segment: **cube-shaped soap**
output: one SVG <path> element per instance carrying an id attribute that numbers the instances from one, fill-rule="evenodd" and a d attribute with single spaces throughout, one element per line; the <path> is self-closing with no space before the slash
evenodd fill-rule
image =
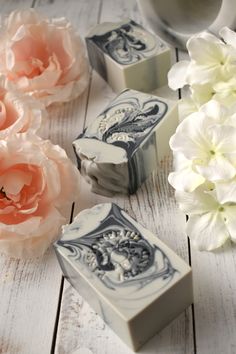
<path id="1" fill-rule="evenodd" d="M 104 203 L 83 211 L 76 216 L 72 224 L 64 226 L 61 238 L 54 245 L 59 262 L 66 278 L 91 306 L 127 345 L 136 350 L 191 304 L 193 300 L 191 268 L 176 254 L 152 233 L 138 223 L 123 210 L 113 203 Z"/>
<path id="2" fill-rule="evenodd" d="M 112 196 L 116 193 L 130 194 L 134 193 L 144 180 L 156 169 L 158 164 L 169 151 L 169 140 L 171 136 L 175 131 L 178 124 L 178 119 L 177 102 L 132 90 L 127 89 L 115 98 L 105 109 L 85 130 L 73 143 L 74 149 L 77 156 L 78 166 L 82 174 L 90 184 L 93 192 L 107 196 Z"/>
<path id="3" fill-rule="evenodd" d="M 87 49 L 90 62 L 92 67 L 105 79 L 115 92 L 119 92 L 126 88 L 130 88 L 146 92 L 149 92 L 157 88 L 167 84 L 167 74 L 171 65 L 170 48 L 161 40 L 130 19 L 117 23 L 102 23 L 93 28 L 88 34 L 86 38 Z"/>

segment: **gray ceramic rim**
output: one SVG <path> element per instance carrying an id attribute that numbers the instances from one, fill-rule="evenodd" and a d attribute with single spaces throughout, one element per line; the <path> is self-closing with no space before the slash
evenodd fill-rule
<path id="1" fill-rule="evenodd" d="M 235 8 L 235 0 L 137 0 L 141 12 L 147 23 L 156 34 L 167 42 L 181 49 L 186 50 L 186 41 L 193 35 L 199 33 L 205 30 L 217 35 L 222 27 L 227 26 L 234 30 L 236 27 L 236 11 L 231 10 Z"/>

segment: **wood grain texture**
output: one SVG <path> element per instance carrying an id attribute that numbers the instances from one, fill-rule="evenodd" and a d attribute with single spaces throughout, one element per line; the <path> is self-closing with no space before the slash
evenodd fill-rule
<path id="1" fill-rule="evenodd" d="M 16 9 L 22 9 L 27 8 L 32 6 L 34 2 L 34 0 L 0 0 L 0 10 L 1 16 L 3 16 L 7 15 L 12 11 Z"/>
<path id="2" fill-rule="evenodd" d="M 54 327 L 54 319 L 56 315 L 57 306 L 58 290 L 61 279 L 61 274 L 57 263 L 51 250 L 43 258 L 33 261 L 20 261 L 7 258 L 3 256 L 0 257 L 0 353 L 5 354 L 13 354 L 20 353 L 31 354 L 46 353 L 51 345 L 52 335 Z M 26 8 L 32 5 L 33 1 L 16 1 L 10 0 L 0 2 L 1 15 L 7 14 L 11 11 L 18 8 Z"/>
<path id="3" fill-rule="evenodd" d="M 225 246 L 214 252 L 199 252 L 191 246 L 191 258 L 193 271 L 194 291 L 194 309 L 195 317 L 196 345 L 197 353 L 204 354 L 236 354 L 236 283 L 235 279 L 236 259 L 236 245 L 229 241 Z M 186 53 L 180 53 L 179 58 L 183 60 L 188 58 Z M 182 90 L 183 97 L 188 94 L 187 90 Z"/>
<path id="4" fill-rule="evenodd" d="M 40 132 L 41 136 L 50 138 L 52 142 L 58 144 L 64 148 L 71 159 L 75 162 L 75 156 L 72 147 L 72 142 L 83 128 L 86 107 L 89 87 L 79 98 L 68 103 L 54 106 L 49 108 L 49 117 L 44 123 Z M 59 0 L 55 1 L 47 0 L 36 0 L 35 7 L 39 8 L 40 11 L 47 16 L 52 17 L 60 17 L 65 16 L 70 21 L 81 36 L 84 37 L 87 30 L 94 22 L 96 23 L 98 17 L 100 6 L 100 1 L 98 0 L 93 1 L 81 0 L 80 1 L 74 0 Z"/>
<path id="5" fill-rule="evenodd" d="M 18 261 L 0 256 L 0 353 L 9 354 L 21 353 L 24 354 L 46 354 L 50 352 L 52 343 L 60 289 L 62 277 L 54 252 L 51 250 L 42 258 L 35 261 Z M 40 135 L 46 138 L 50 138 L 54 143 L 59 144 L 66 149 L 68 155 L 72 157 L 71 141 L 75 138 L 77 130 L 81 128 L 84 122 L 84 117 L 87 100 L 88 90 L 79 99 L 64 105 L 51 108 L 48 119 L 43 124 Z M 61 17 L 66 14 L 69 19 L 82 31 L 89 20 L 90 14 L 94 12 L 96 17 L 97 15 L 100 2 L 87 7 L 85 1 L 81 1 L 79 5 L 74 1 L 69 3 L 74 6 L 68 6 L 68 2 L 64 1 L 57 1 L 57 5 L 49 1 L 15 1 L 11 0 L 0 2 L 1 14 L 8 13 L 17 8 L 26 8 L 34 4 L 35 7 L 39 7 L 44 14 Z M 72 211 L 68 210 L 68 218 Z"/>
<path id="6" fill-rule="evenodd" d="M 158 236 L 188 262 L 188 250 L 187 239 L 183 233 L 184 216 L 177 209 L 172 190 L 168 184 L 167 177 L 171 167 L 171 159 L 167 158 L 158 169 L 138 191 L 135 195 L 128 197 L 119 197 L 112 199 Z M 55 350 L 56 354 L 76 353 L 88 349 L 94 354 L 111 354 L 127 354 L 132 353 L 104 323 L 70 285 L 66 282 L 64 288 Z M 189 309 L 143 347 L 140 353 L 162 353 L 189 354 L 194 353 L 193 342 L 191 309 Z M 93 71 L 85 124 L 93 120 L 104 108 L 115 95 L 103 79 Z M 118 21 L 125 17 L 130 17 L 140 22 L 140 16 L 135 0 L 129 1 L 121 0 L 117 1 L 103 0 L 101 10 L 100 21 Z M 75 208 L 75 214 L 79 211 L 110 199 L 90 193 L 86 183 L 81 181 L 81 193 Z M 165 87 L 155 92 L 162 96 L 173 98 L 177 98 L 176 94 Z M 173 49 L 173 61 L 176 53 Z"/>
<path id="7" fill-rule="evenodd" d="M 52 336 L 54 328 L 54 320 L 56 315 L 58 294 L 61 278 L 61 273 L 58 265 L 51 251 L 49 251 L 43 258 L 32 261 L 20 261 L 7 258 L 3 256 L 0 257 L 0 354 L 31 354 L 48 353 L 51 346 Z"/>
<path id="8" fill-rule="evenodd" d="M 69 284 L 65 281 L 62 294 L 62 299 L 58 324 L 57 319 L 58 302 L 60 299 L 61 273 L 53 252 L 49 250 L 44 257 L 35 261 L 18 261 L 1 256 L 0 261 L 0 354 L 47 354 L 54 351 L 58 354 L 130 354 L 133 352 L 128 349 Z M 236 354 L 236 283 L 235 279 L 236 259 L 236 246 L 229 244 L 214 253 L 201 253 L 191 248 L 191 259 L 193 270 L 195 303 L 194 308 L 195 320 L 193 333 L 193 321 L 191 308 L 186 311 L 145 345 L 140 352 L 144 354 L 193 354 Z M 166 158 L 157 169 L 135 194 L 129 197 L 117 197 L 112 200 L 152 231 L 188 262 L 189 258 L 187 237 L 184 233 L 185 216 L 178 210 L 172 190 L 167 181 L 168 174 L 172 167 L 171 158 Z M 125 17 L 130 17 L 138 22 L 142 22 L 135 0 L 0 0 L 0 10 L 3 15 L 17 8 L 25 8 L 33 5 L 49 16 L 66 16 L 78 30 L 83 37 L 88 29 L 99 21 L 118 21 Z M 96 117 L 115 95 L 104 81 L 93 71 L 89 87 L 80 98 L 67 104 L 50 108 L 49 117 L 41 129 L 41 135 L 64 147 L 71 158 L 75 161 L 71 145 L 72 140 L 82 131 L 83 127 Z M 74 213 L 109 199 L 90 193 L 88 185 L 81 179 L 81 189 Z M 165 87 L 154 92 L 161 96 L 176 99 L 177 94 Z M 196 337 L 196 352 L 194 345 L 194 333 Z M 173 63 L 175 60 L 175 50 L 172 54 Z M 180 53 L 180 58 L 186 57 Z M 53 337 L 55 341 L 52 347 Z"/>

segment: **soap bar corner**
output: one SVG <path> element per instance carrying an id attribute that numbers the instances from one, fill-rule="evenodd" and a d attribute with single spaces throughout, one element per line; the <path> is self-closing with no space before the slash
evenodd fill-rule
<path id="1" fill-rule="evenodd" d="M 157 88 L 167 84 L 167 74 L 171 66 L 171 55 L 170 48 L 161 40 L 133 20 L 127 19 L 117 23 L 102 23 L 94 27 L 86 37 L 86 41 L 88 54 L 91 65 L 108 83 L 116 93 L 125 88 L 134 89 L 145 92 L 150 92 Z"/>
<path id="2" fill-rule="evenodd" d="M 83 211 L 75 219 L 72 224 L 65 228 L 61 239 L 55 245 L 56 251 L 65 276 L 94 309 L 125 343 L 134 350 L 138 350 L 145 342 L 192 303 L 192 276 L 190 267 L 177 255 L 149 231 L 132 218 L 122 209 L 113 203 L 105 203 Z"/>

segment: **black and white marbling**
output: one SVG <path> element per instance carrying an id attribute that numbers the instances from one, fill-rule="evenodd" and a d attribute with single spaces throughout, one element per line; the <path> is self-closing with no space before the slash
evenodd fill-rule
<path id="1" fill-rule="evenodd" d="M 99 24 L 92 28 L 86 37 L 86 42 L 89 59 L 92 67 L 107 81 L 114 91 L 119 92 L 126 88 L 131 88 L 143 91 L 148 92 L 167 83 L 167 73 L 170 68 L 170 50 L 164 42 L 135 22 L 129 19 L 116 23 L 107 22 Z"/>
<path id="2" fill-rule="evenodd" d="M 91 185 L 94 192 L 105 195 L 111 196 L 115 193 L 134 193 L 141 184 L 157 166 L 158 162 L 158 142 L 156 138 L 156 131 L 160 123 L 165 120 L 172 108 L 171 103 L 161 98 L 132 90 L 125 90 L 112 101 L 109 105 L 86 129 L 73 144 L 78 160 L 78 165 L 82 174 L 88 181 Z M 170 126 L 171 133 L 176 128 L 175 120 L 173 120 L 173 127 Z M 167 135 L 165 144 L 168 146 L 170 131 Z"/>
<path id="3" fill-rule="evenodd" d="M 118 63 L 122 65 L 127 65 L 132 64 L 155 54 L 157 50 L 159 50 L 165 46 L 163 42 L 157 40 L 157 38 L 149 32 L 145 30 L 142 26 L 136 23 L 132 20 L 128 20 L 115 24 L 102 24 L 93 29 L 94 34 L 87 37 L 87 40 L 93 41 L 100 49 Z"/>
<path id="4" fill-rule="evenodd" d="M 181 311 L 192 302 L 191 273 L 190 269 L 180 258 L 149 231 L 133 219 L 123 210 L 113 203 L 106 203 L 94 206 L 90 209 L 84 210 L 76 216 L 72 224 L 64 226 L 61 238 L 54 245 L 57 256 L 65 276 L 104 320 L 127 344 L 136 349 L 180 311 Z M 143 325 L 147 321 L 148 325 L 147 330 L 143 332 Z"/>
<path id="5" fill-rule="evenodd" d="M 87 214 L 87 222 L 94 221 L 94 214 L 100 222 L 94 230 L 89 231 L 86 235 L 79 237 L 70 239 L 62 240 L 58 241 L 58 245 L 67 249 L 67 256 L 76 262 L 80 262 L 96 275 L 105 286 L 115 291 L 121 287 L 126 288 L 135 286 L 137 291 L 155 280 L 159 279 L 159 286 L 163 287 L 171 281 L 176 271 L 173 267 L 167 255 L 156 245 L 149 242 L 140 232 L 130 220 L 126 217 L 124 212 L 115 204 L 102 205 L 96 207 Z M 82 218 L 74 221 L 64 232 L 73 235 L 79 231 L 84 222 Z M 101 220 L 97 217 L 100 210 L 102 216 Z M 103 215 L 105 210 L 108 215 Z"/>

